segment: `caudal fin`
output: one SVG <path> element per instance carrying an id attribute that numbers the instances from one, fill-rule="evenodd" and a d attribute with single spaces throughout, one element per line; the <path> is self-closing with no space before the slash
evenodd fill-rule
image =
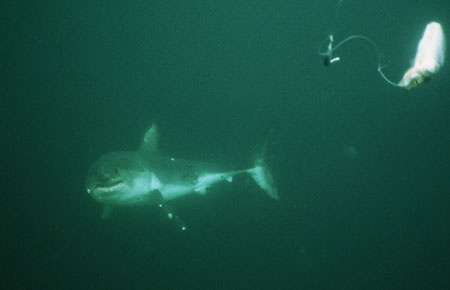
<path id="1" fill-rule="evenodd" d="M 269 143 L 270 138 L 273 132 L 273 127 L 270 127 L 268 131 L 265 136 L 265 139 L 257 151 L 258 152 L 256 156 L 254 164 L 254 168 L 250 169 L 249 172 L 252 177 L 259 186 L 271 197 L 276 200 L 279 200 L 279 196 L 274 181 L 266 163 L 265 158 Z"/>
<path id="2" fill-rule="evenodd" d="M 271 174 L 267 167 L 267 165 L 264 159 L 260 157 L 260 158 L 256 159 L 255 163 L 255 167 L 249 171 L 252 177 L 255 181 L 268 195 L 274 199 L 279 200 L 279 196 L 273 179 Z"/>

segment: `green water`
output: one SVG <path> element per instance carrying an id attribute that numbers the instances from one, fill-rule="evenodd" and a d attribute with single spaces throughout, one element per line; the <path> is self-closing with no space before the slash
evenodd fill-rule
<path id="1" fill-rule="evenodd" d="M 398 81 L 410 63 L 427 22 L 439 21 L 448 36 L 450 8 L 448 1 L 379 1 L 368 3 L 344 0 L 337 15 L 335 1 L 158 1 L 63 1 L 27 3 L 13 0 L 3 4 L 0 109 L 2 135 L 1 244 L 0 289 L 302 289 L 306 290 L 391 289 L 450 289 L 450 127 L 449 68 L 445 65 L 434 80 L 408 92 L 389 86 L 378 76 L 376 53 L 370 44 L 356 40 L 339 49 L 340 62 L 326 68 L 317 54 L 320 43 L 332 32 L 337 42 L 354 33 L 368 36 L 378 44 L 387 76 Z M 190 196 L 173 203 L 191 231 L 182 233 L 153 207 L 117 209 L 107 221 L 100 220 L 102 206 L 89 197 L 84 190 L 85 174 L 91 163 L 106 151 L 136 149 L 142 134 L 153 121 L 159 125 L 162 152 L 177 157 L 233 165 L 250 164 L 254 151 L 270 126 L 274 129 L 267 156 L 281 199 L 278 203 L 270 199 L 246 176 L 212 187 L 207 196 Z"/>

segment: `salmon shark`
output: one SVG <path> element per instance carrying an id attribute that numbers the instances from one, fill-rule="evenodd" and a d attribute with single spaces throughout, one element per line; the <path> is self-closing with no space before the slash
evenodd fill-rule
<path id="1" fill-rule="evenodd" d="M 157 126 L 153 124 L 143 137 L 140 147 L 135 151 L 121 151 L 107 153 L 94 162 L 88 171 L 86 181 L 86 187 L 87 193 L 100 203 L 104 204 L 103 219 L 109 217 L 114 207 L 153 204 L 158 205 L 168 217 L 175 220 L 182 230 L 186 230 L 186 226 L 166 203 L 189 194 L 205 194 L 207 188 L 216 183 L 224 181 L 231 182 L 234 176 L 240 174 L 249 174 L 264 192 L 273 199 L 278 200 L 279 196 L 272 177 L 264 159 L 266 145 L 259 156 L 254 160 L 253 167 L 241 169 L 225 170 L 215 165 L 201 162 L 176 159 L 162 155 L 158 150 L 159 140 Z"/>

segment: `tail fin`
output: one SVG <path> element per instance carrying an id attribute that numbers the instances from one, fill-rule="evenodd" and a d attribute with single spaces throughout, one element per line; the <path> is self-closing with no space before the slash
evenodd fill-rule
<path id="1" fill-rule="evenodd" d="M 276 200 L 279 200 L 279 197 L 274 181 L 265 161 L 265 157 L 270 137 L 273 132 L 273 127 L 271 127 L 265 137 L 265 141 L 260 148 L 257 156 L 255 159 L 254 168 L 249 171 L 252 177 L 259 186 L 271 197 Z"/>
<path id="2" fill-rule="evenodd" d="M 256 183 L 271 197 L 276 200 L 279 200 L 279 196 L 273 179 L 272 176 L 267 167 L 267 165 L 264 159 L 260 157 L 260 158 L 256 159 L 255 163 L 255 167 L 249 172 Z"/>

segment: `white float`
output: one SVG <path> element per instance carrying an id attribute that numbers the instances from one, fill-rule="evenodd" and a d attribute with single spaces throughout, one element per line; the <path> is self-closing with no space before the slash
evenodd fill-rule
<path id="1" fill-rule="evenodd" d="M 416 87 L 425 81 L 430 80 L 440 69 L 443 66 L 445 58 L 445 39 L 441 25 L 436 22 L 432 22 L 427 25 L 422 38 L 419 43 L 413 66 L 407 70 L 402 79 L 398 84 L 401 88 L 410 89 Z"/>
<path id="2" fill-rule="evenodd" d="M 378 66 L 377 70 L 385 81 L 394 86 L 406 89 L 411 89 L 416 87 L 425 81 L 430 80 L 440 69 L 443 66 L 445 57 L 445 47 L 446 49 L 445 39 L 441 25 L 436 22 L 432 22 L 427 25 L 424 33 L 419 43 L 417 53 L 412 67 L 408 69 L 399 83 L 394 82 L 387 78 L 383 72 L 382 69 L 380 53 L 377 44 L 371 39 L 362 35 L 352 35 L 343 40 L 333 47 L 333 35 L 330 35 L 328 39 L 328 46 L 326 51 L 322 51 L 323 43 L 319 49 L 319 55 L 324 56 L 324 65 L 329 66 L 334 63 L 339 62 L 341 58 L 333 55 L 334 52 L 344 44 L 352 40 L 359 39 L 369 43 L 376 49 L 378 61 Z"/>

